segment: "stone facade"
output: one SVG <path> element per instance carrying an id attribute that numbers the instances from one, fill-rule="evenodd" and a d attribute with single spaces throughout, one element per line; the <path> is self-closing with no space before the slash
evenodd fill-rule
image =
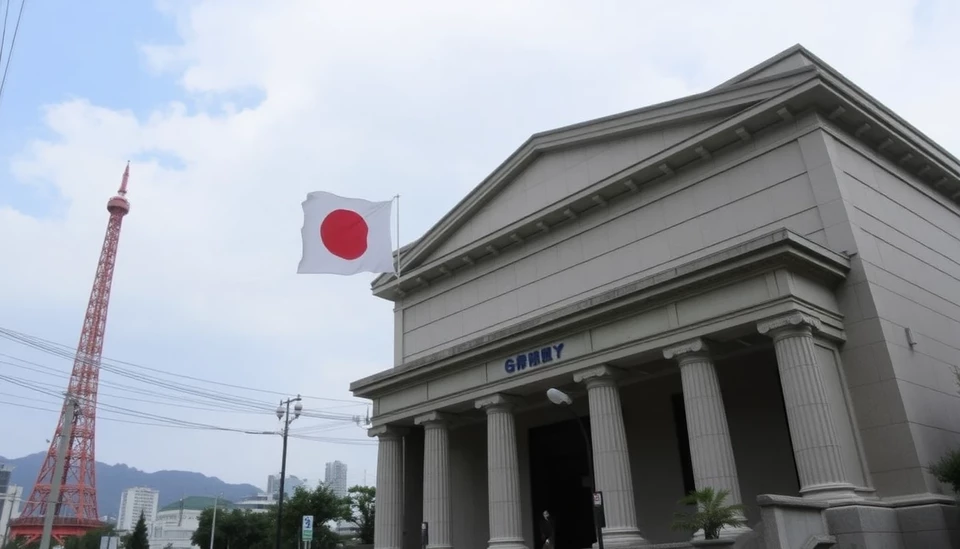
<path id="1" fill-rule="evenodd" d="M 421 521 L 428 523 L 430 547 L 540 549 L 539 516 L 548 507 L 557 510 L 557 549 L 583 549 L 594 539 L 577 524 L 590 521 L 590 491 L 603 497 L 605 546 L 628 547 L 695 544 L 702 534 L 669 529 L 679 499 L 690 490 L 709 487 L 729 492 L 727 503 L 744 503 L 746 526 L 720 532 L 737 547 L 764 549 L 812 547 L 960 547 L 960 519 L 953 495 L 925 467 L 960 442 L 960 399 L 952 376 L 960 357 L 960 163 L 799 45 L 703 94 L 533 136 L 423 237 L 400 251 L 404 277 L 383 276 L 374 281 L 374 294 L 395 303 L 395 367 L 351 384 L 355 395 L 373 400 L 372 436 L 380 437 L 376 549 L 419 548 Z M 548 387 L 568 394 L 569 404 L 550 404 Z"/>

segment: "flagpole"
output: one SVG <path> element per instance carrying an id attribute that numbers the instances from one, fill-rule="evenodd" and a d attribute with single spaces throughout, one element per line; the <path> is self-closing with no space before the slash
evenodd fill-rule
<path id="1" fill-rule="evenodd" d="M 398 193 L 395 197 L 397 208 L 396 225 L 397 241 L 397 248 L 396 271 L 397 280 L 399 281 L 401 275 L 400 254 L 401 245 L 400 234 L 400 196 Z"/>

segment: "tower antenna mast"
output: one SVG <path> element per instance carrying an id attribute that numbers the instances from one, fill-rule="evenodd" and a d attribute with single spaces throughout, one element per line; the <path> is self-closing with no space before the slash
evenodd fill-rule
<path id="1" fill-rule="evenodd" d="M 106 232 L 86 312 L 63 407 L 46 455 L 34 486 L 19 518 L 10 522 L 10 535 L 14 538 L 22 538 L 28 545 L 42 537 L 44 519 L 48 513 L 54 513 L 52 538 L 62 545 L 65 538 L 80 535 L 102 526 L 97 505 L 95 459 L 95 433 L 97 398 L 100 366 L 111 289 L 123 217 L 129 213 L 130 204 L 126 197 L 130 166 L 128 161 L 117 195 L 107 201 L 109 216 Z M 61 470 L 57 470 L 57 450 L 66 433 L 68 440 Z M 64 425 L 72 415 L 70 406 L 76 406 L 76 414 L 71 429 Z M 49 509 L 47 502 L 51 495 L 56 503 L 54 509 Z M 59 495 L 50 493 L 59 484 Z M 55 477 L 61 482 L 54 482 Z"/>

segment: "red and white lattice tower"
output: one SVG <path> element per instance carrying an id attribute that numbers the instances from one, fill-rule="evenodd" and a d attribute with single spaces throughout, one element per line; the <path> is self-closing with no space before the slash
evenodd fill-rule
<path id="1" fill-rule="evenodd" d="M 129 170 L 129 162 L 123 174 L 118 195 L 108 199 L 109 220 L 67 391 L 68 398 L 74 398 L 80 404 L 71 434 L 63 472 L 60 496 L 54 510 L 55 516 L 52 535 L 61 545 L 66 537 L 81 535 L 88 531 L 102 526 L 98 512 L 95 465 L 95 425 L 100 363 L 116 256 L 123 217 L 130 211 L 130 204 L 126 198 Z M 66 400 L 48 451 L 33 489 L 20 517 L 10 522 L 10 535 L 29 543 L 40 539 L 55 467 L 58 446 L 63 433 L 68 401 Z"/>

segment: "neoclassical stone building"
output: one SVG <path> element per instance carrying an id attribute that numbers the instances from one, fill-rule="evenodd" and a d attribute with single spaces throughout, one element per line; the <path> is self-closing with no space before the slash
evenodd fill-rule
<path id="1" fill-rule="evenodd" d="M 955 496 L 925 468 L 960 442 L 960 399 L 952 370 L 960 364 L 960 162 L 954 157 L 799 45 L 702 94 L 534 135 L 425 235 L 400 251 L 403 277 L 382 276 L 373 283 L 374 295 L 395 302 L 395 365 L 351 384 L 355 395 L 373 400 L 372 436 L 379 437 L 376 549 L 419 547 L 421 522 L 428 523 L 430 547 L 540 549 L 539 516 L 548 509 L 557 523 L 557 549 L 583 549 L 593 543 L 592 484 L 603 494 L 606 547 L 687 546 L 691 534 L 669 528 L 680 498 L 696 488 L 724 489 L 745 506 L 748 528 L 723 532 L 740 546 L 764 549 L 829 547 L 960 548 Z M 551 387 L 569 395 L 572 405 L 554 405 L 545 395 Z"/>

